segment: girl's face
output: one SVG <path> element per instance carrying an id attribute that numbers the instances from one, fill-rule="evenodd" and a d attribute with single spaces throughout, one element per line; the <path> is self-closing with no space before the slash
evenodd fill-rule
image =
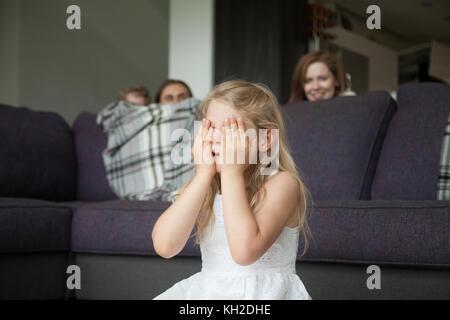
<path id="1" fill-rule="evenodd" d="M 211 127 L 214 129 L 213 134 L 212 148 L 214 159 L 217 162 L 218 161 L 221 149 L 221 130 L 223 126 L 224 120 L 228 117 L 234 116 L 235 118 L 242 117 L 246 126 L 246 129 L 250 128 L 248 121 L 245 121 L 245 118 L 238 111 L 228 104 L 217 100 L 212 100 L 209 106 L 206 114 L 206 118 L 211 121 Z M 220 166 L 216 166 L 216 171 L 220 173 Z"/>
<path id="2" fill-rule="evenodd" d="M 314 101 L 333 98 L 335 95 L 335 91 L 338 83 L 334 76 L 327 66 L 327 65 L 322 62 L 316 62 L 309 65 L 305 77 L 304 86 L 304 90 L 306 97 L 309 101 Z"/>

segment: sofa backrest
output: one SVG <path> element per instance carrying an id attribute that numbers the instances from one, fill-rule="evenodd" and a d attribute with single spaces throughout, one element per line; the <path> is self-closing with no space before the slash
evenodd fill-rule
<path id="1" fill-rule="evenodd" d="M 72 131 L 65 121 L 57 113 L 32 111 L 27 108 L 0 105 L 0 197 L 19 197 L 33 198 L 56 201 L 71 201 L 75 199 L 76 177 L 76 163 Z"/>
<path id="2" fill-rule="evenodd" d="M 74 133 L 77 158 L 77 168 L 78 174 L 76 195 L 77 193 L 77 200 L 84 201 L 100 201 L 117 199 L 117 197 L 112 191 L 107 180 L 102 154 L 106 147 L 107 143 L 107 138 L 101 126 L 96 124 L 96 115 L 90 113 L 83 112 L 77 118 L 74 123 L 73 128 Z"/>
<path id="3" fill-rule="evenodd" d="M 370 190 L 374 173 L 387 128 L 392 117 L 396 110 L 396 104 L 387 92 L 379 91 L 351 97 L 338 97 L 333 99 L 314 102 L 301 102 L 282 107 L 282 111 L 286 126 L 292 154 L 307 188 L 311 191 L 313 200 L 345 200 L 370 199 Z"/>
<path id="4" fill-rule="evenodd" d="M 387 134 L 374 179 L 372 191 L 372 199 L 387 200 L 399 199 L 406 200 L 437 200 L 437 186 L 441 147 L 450 110 L 450 85 L 435 83 L 419 83 L 417 84 L 405 84 L 400 87 L 397 95 L 398 111 L 393 118 Z"/>

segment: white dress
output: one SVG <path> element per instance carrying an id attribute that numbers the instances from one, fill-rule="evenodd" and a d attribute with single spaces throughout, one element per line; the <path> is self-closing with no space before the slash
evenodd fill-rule
<path id="1" fill-rule="evenodd" d="M 284 227 L 279 237 L 260 259 L 248 266 L 242 266 L 236 263 L 232 258 L 227 239 L 223 215 L 222 196 L 217 193 L 213 207 L 215 221 L 212 228 L 206 230 L 200 241 L 200 245 L 202 260 L 202 267 L 201 271 L 177 283 L 154 299 L 164 300 L 181 300 L 185 299 L 192 300 L 265 300 L 296 299 L 307 300 L 311 299 L 305 287 L 296 272 L 295 267 L 299 237 L 299 227 L 293 228 Z"/>

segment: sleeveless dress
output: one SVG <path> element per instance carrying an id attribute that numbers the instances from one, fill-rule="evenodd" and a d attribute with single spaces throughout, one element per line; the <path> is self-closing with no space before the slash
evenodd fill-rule
<path id="1" fill-rule="evenodd" d="M 236 263 L 232 258 L 227 239 L 223 216 L 222 195 L 216 194 L 213 208 L 215 219 L 213 226 L 205 230 L 204 234 L 200 240 L 200 245 L 202 261 L 202 267 L 201 271 L 177 283 L 154 299 L 159 300 L 276 300 L 284 299 L 294 300 L 310 300 L 311 298 L 301 280 L 296 273 L 295 267 L 299 238 L 299 227 L 293 228 L 285 227 L 278 238 L 259 260 L 249 266 L 242 266 Z"/>

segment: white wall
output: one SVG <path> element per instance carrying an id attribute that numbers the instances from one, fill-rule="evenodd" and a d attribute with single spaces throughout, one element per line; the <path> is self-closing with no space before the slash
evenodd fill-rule
<path id="1" fill-rule="evenodd" d="M 396 52 L 377 43 L 369 40 L 363 37 L 339 27 L 331 28 L 331 32 L 336 35 L 335 39 L 331 41 L 333 44 L 367 57 L 369 61 L 369 90 L 384 90 L 390 92 L 398 89 L 398 56 Z"/>
<path id="2" fill-rule="evenodd" d="M 214 59 L 213 61 L 214 47 L 213 39 L 214 29 L 214 0 L 170 0 L 169 14 L 170 18 L 169 27 L 169 78 L 182 80 L 186 82 L 192 90 L 195 97 L 200 99 L 204 99 L 213 86 Z"/>
<path id="3" fill-rule="evenodd" d="M 429 75 L 445 81 L 450 84 L 450 47 L 438 42 L 433 41 L 431 45 L 431 51 L 429 71 Z"/>

